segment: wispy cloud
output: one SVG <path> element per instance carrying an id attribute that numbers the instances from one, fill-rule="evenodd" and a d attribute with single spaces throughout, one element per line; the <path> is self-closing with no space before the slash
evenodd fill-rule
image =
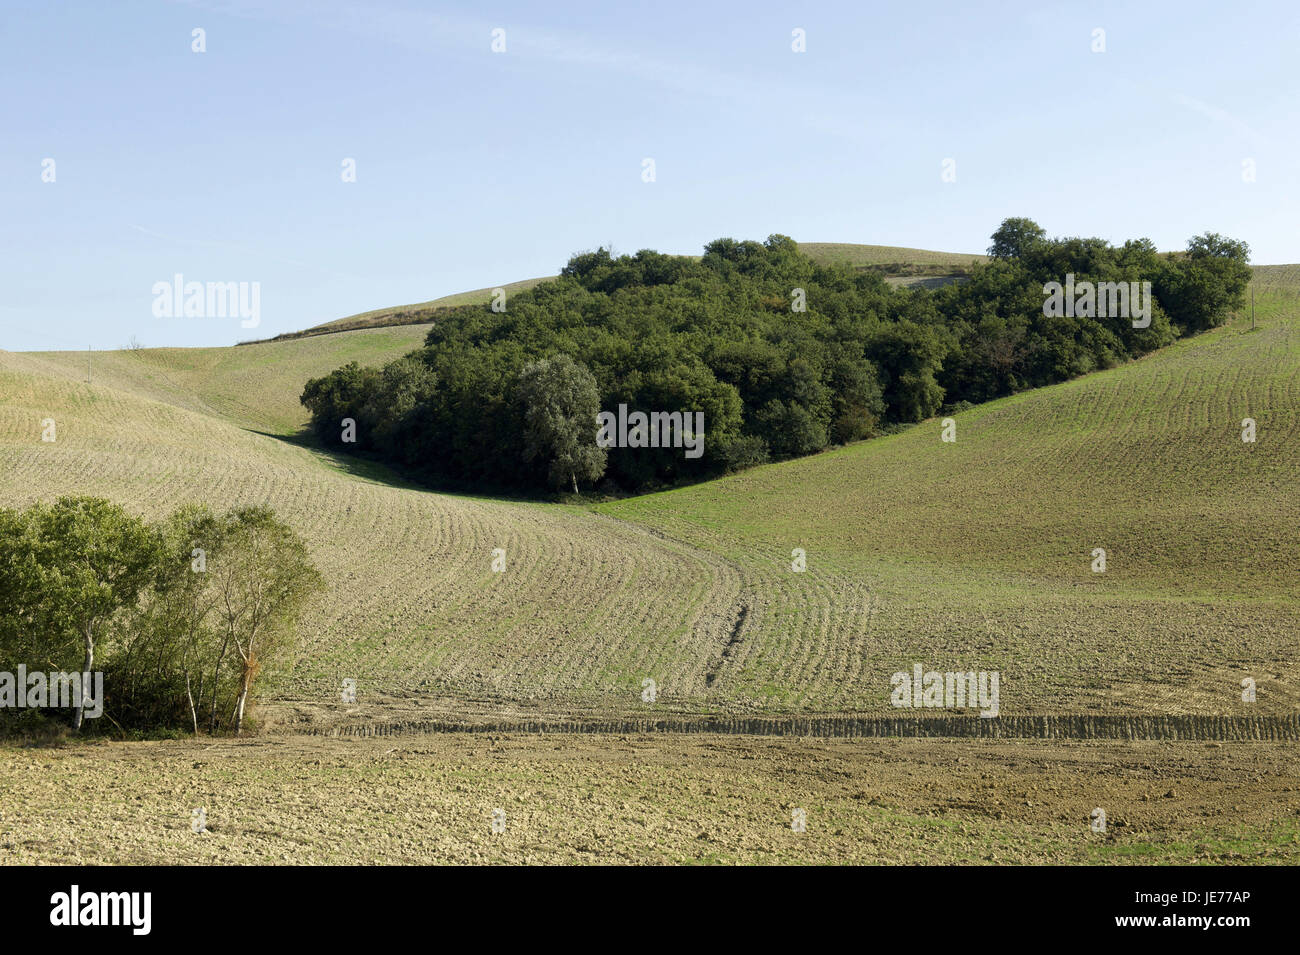
<path id="1" fill-rule="evenodd" d="M 1267 145 L 1267 138 L 1245 122 L 1226 110 L 1214 105 L 1181 93 L 1171 95 L 1174 102 L 1218 123 L 1231 127 L 1236 134 L 1256 145 Z"/>
<path id="2" fill-rule="evenodd" d="M 508 55 L 523 63 L 543 62 L 629 78 L 695 98 L 708 97 L 770 111 L 784 109 L 791 118 L 817 130 L 857 142 L 870 141 L 854 117 L 865 121 L 873 105 L 867 97 L 846 97 L 842 90 L 786 81 L 777 82 L 690 62 L 632 52 L 605 38 L 512 21 L 504 23 L 475 17 L 413 10 L 376 3 L 323 2 L 244 0 L 171 0 L 186 6 L 236 18 L 289 23 L 309 22 L 316 27 L 372 39 L 419 51 L 441 50 L 470 56 L 487 55 L 493 28 L 506 27 Z M 808 103 L 817 103 L 823 119 L 811 122 L 805 114 Z M 824 119 L 829 114 L 846 118 L 842 123 L 827 124 Z"/>

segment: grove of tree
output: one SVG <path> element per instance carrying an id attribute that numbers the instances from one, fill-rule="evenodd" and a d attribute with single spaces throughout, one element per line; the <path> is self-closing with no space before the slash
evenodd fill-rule
<path id="1" fill-rule="evenodd" d="M 216 515 L 203 506 L 186 506 L 155 527 L 105 499 L 71 497 L 21 510 L 0 509 L 0 673 L 15 674 L 22 665 L 28 672 L 103 673 L 103 717 L 118 730 L 177 729 L 242 732 L 257 675 L 286 661 L 295 643 L 295 627 L 311 595 L 323 585 L 299 536 L 268 509 L 254 506 Z M 31 711 L 0 708 L 0 729 L 20 729 L 69 716 L 52 710 Z M 81 706 L 69 714 L 73 731 L 85 729 Z"/>
<path id="2" fill-rule="evenodd" d="M 851 442 L 957 408 L 1105 369 L 1221 323 L 1242 304 L 1249 275 L 1247 244 L 1210 233 L 1192 239 L 1184 253 L 1162 254 L 1145 238 L 1114 246 L 1100 238 L 1049 238 L 1032 219 L 1006 219 L 992 237 L 989 262 L 972 264 L 967 279 L 937 288 L 892 288 L 876 269 L 814 263 L 788 236 L 772 235 L 764 242 L 715 239 L 698 259 L 646 250 L 616 257 L 604 249 L 574 255 L 557 278 L 511 296 L 503 311 L 480 305 L 449 309 L 439 315 L 422 348 L 379 369 L 353 363 L 307 383 L 302 396 L 318 438 L 335 449 L 378 458 L 429 484 L 534 492 L 584 487 L 639 493 Z M 622 404 L 641 411 L 704 412 L 705 454 L 690 460 L 677 448 L 597 447 L 595 412 Z M 1078 282 L 1150 282 L 1154 298 L 1149 327 L 1139 328 L 1123 316 L 1048 317 L 1044 313 L 1044 284 L 1064 281 L 1068 273 Z"/>

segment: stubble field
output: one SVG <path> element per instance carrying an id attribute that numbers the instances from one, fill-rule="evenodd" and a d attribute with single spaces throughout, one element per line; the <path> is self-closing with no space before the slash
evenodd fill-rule
<path id="1" fill-rule="evenodd" d="M 111 744 L 2 753 L 8 771 L 0 779 L 0 862 L 106 864 L 322 864 L 566 863 L 838 864 L 1296 864 L 1300 859 L 1300 758 L 1294 744 L 1138 743 L 905 740 L 848 741 L 646 736 L 485 736 L 463 734 L 352 741 L 293 738 Z M 194 809 L 206 812 L 206 833 L 191 828 Z M 1106 812 L 1105 832 L 1092 831 L 1093 811 Z M 493 832 L 493 810 L 504 812 L 504 832 Z M 796 809 L 805 811 L 805 832 L 792 828 Z"/>

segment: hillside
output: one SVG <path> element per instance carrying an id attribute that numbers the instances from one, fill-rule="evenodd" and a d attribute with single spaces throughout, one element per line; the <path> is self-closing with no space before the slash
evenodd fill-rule
<path id="1" fill-rule="evenodd" d="M 988 261 L 983 253 L 956 253 L 901 247 L 839 243 L 799 243 L 800 250 L 821 264 L 843 263 L 857 268 L 892 265 L 932 266 L 947 269 L 967 269 L 972 263 Z"/>
<path id="2" fill-rule="evenodd" d="M 1036 710 L 1124 709 L 1214 713 L 1255 712 L 1240 701 L 1239 679 L 1252 675 L 1260 685 L 1257 707 L 1270 712 L 1293 710 L 1299 697 L 1300 501 L 1296 488 L 1300 361 L 1293 346 L 1300 313 L 1294 267 L 1266 267 L 1257 302 L 1261 326 L 1252 333 L 1248 317 L 1125 366 L 980 406 L 956 416 L 958 441 L 945 445 L 936 419 L 900 434 L 744 473 L 721 481 L 606 505 L 600 509 L 731 559 L 740 567 L 751 612 L 723 683 L 738 695 L 769 695 L 801 706 L 832 699 L 849 708 L 883 700 L 889 674 L 918 661 L 941 670 L 997 669 L 1005 675 L 1004 697 Z M 808 573 L 791 574 L 788 555 L 795 546 L 807 550 Z M 1239 427 L 1246 416 L 1258 422 L 1258 443 L 1243 444 Z M 1095 547 L 1108 551 L 1105 574 L 1090 571 Z"/>
<path id="3" fill-rule="evenodd" d="M 94 352 L 88 359 L 93 394 L 105 389 L 172 405 L 241 427 L 281 435 L 298 433 L 307 416 L 299 401 L 303 384 L 311 377 L 322 375 L 351 360 L 378 365 L 421 346 L 429 325 L 411 325 L 319 336 L 290 343 L 257 343 L 238 347 L 184 348 L 156 348 Z M 88 356 L 84 351 L 0 353 L 7 368 L 69 384 L 87 382 Z"/>
<path id="4" fill-rule="evenodd" d="M 292 435 L 307 417 L 296 401 L 304 380 L 352 359 L 376 364 L 419 344 L 419 326 L 375 329 L 232 349 L 164 349 L 96 354 L 87 386 L 84 353 L 0 353 L 0 506 L 76 493 L 106 495 L 154 518 L 183 501 L 272 505 L 305 536 L 330 588 L 304 627 L 304 648 L 296 667 L 273 678 L 272 692 L 301 719 L 329 716 L 341 677 L 358 678 L 365 710 L 435 706 L 641 709 L 642 679 L 656 679 L 661 709 L 886 710 L 892 673 L 920 662 L 928 668 L 1000 670 L 1003 712 L 1291 713 L 1299 701 L 1300 498 L 1295 494 L 1300 267 L 1259 269 L 1258 331 L 1249 332 L 1249 318 L 1123 367 L 959 413 L 957 444 L 942 444 L 936 420 L 893 436 L 675 491 L 588 508 L 449 496 L 401 486 L 378 469 L 267 435 Z M 1240 701 L 1239 680 L 1249 674 L 1260 684 L 1253 710 Z M 1248 414 L 1259 422 L 1259 443 L 1242 445 L 1238 424 Z M 1106 574 L 1089 571 L 1093 547 L 1109 552 Z M 807 549 L 808 572 L 790 572 L 790 551 Z M 41 420 L 56 419 L 58 442 L 40 442 Z M 488 569 L 495 547 L 507 549 L 507 573 Z"/>
<path id="5" fill-rule="evenodd" d="M 985 255 L 951 253 L 901 247 L 832 243 L 799 243 L 800 249 L 820 264 L 844 263 L 856 268 L 878 267 L 890 274 L 890 283 L 907 285 L 920 284 L 933 285 L 970 266 L 973 261 L 986 261 Z M 428 302 L 377 309 L 326 322 L 298 332 L 277 336 L 276 341 L 357 329 L 427 323 L 443 308 L 490 303 L 493 288 L 489 287 L 448 295 Z M 510 282 L 501 286 L 508 295 L 533 287 L 550 276 Z"/>
<path id="6" fill-rule="evenodd" d="M 727 633 L 736 577 L 721 561 L 584 510 L 446 496 L 381 482 L 382 471 L 348 460 L 336 461 L 299 444 L 243 429 L 284 423 L 305 378 L 351 357 L 379 360 L 383 352 L 370 337 L 389 331 L 330 336 L 352 352 L 320 354 L 322 338 L 257 347 L 278 350 L 277 361 L 245 363 L 240 354 L 261 355 L 250 348 L 234 349 L 229 365 L 214 355 L 121 354 L 100 363 L 93 385 L 77 379 L 74 356 L 0 353 L 0 505 L 13 506 L 67 494 L 102 494 L 154 519 L 186 501 L 205 501 L 217 506 L 270 504 L 303 535 L 328 582 L 328 593 L 303 625 L 305 645 L 300 665 L 279 684 L 286 693 L 319 701 L 335 700 L 342 677 L 356 678 L 369 697 L 414 692 L 495 698 L 626 696 L 636 700 L 644 671 L 679 672 L 684 683 L 701 673 Z M 267 410 L 249 406 L 234 378 L 278 396 Z M 491 573 L 492 551 L 506 549 L 507 573 Z M 57 441 L 41 442 L 42 420 L 56 420 Z M 215 413 L 226 402 L 244 427 Z M 213 375 L 199 373 L 208 361 Z"/>
<path id="7" fill-rule="evenodd" d="M 317 335 L 365 328 L 426 323 L 440 310 L 466 305 L 486 304 L 490 302 L 495 286 L 447 295 L 427 302 L 417 304 L 377 309 L 323 323 L 298 333 L 292 333 L 278 338 L 291 338 L 303 335 Z M 507 283 L 502 286 L 507 295 L 533 287 L 550 277 L 540 277 Z"/>

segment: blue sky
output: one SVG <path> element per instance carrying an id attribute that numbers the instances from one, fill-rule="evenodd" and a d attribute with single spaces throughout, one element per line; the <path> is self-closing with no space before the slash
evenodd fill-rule
<path id="1" fill-rule="evenodd" d="M 1208 229 L 1249 241 L 1255 263 L 1300 262 L 1300 69 L 1300 4 L 1276 3 L 573 3 L 424 3 L 413 0 L 218 0 L 214 2 L 5 0 L 0 63 L 0 348 L 17 349 L 224 344 L 301 328 L 361 311 L 556 272 L 573 252 L 603 245 L 693 254 L 716 236 L 885 244 L 979 253 L 1004 216 L 1029 215 L 1054 235 L 1147 236 L 1167 250 Z M 180 272 L 187 281 L 260 283 L 260 326 L 250 331 L 235 317 L 156 318 L 152 286 Z M 205 30 L 206 53 L 191 51 L 193 29 Z M 356 160 L 356 182 L 342 182 L 343 159 Z M 792 52 L 792 30 L 805 30 L 806 53 Z M 495 28 L 505 30 L 505 53 L 491 51 Z M 1105 53 L 1092 52 L 1094 29 L 1105 30 Z M 42 182 L 43 159 L 54 159 L 55 182 Z M 655 182 L 643 182 L 643 159 L 655 160 Z M 942 180 L 943 160 L 955 159 L 955 182 Z M 1255 182 L 1243 181 L 1245 159 L 1255 162 Z"/>

